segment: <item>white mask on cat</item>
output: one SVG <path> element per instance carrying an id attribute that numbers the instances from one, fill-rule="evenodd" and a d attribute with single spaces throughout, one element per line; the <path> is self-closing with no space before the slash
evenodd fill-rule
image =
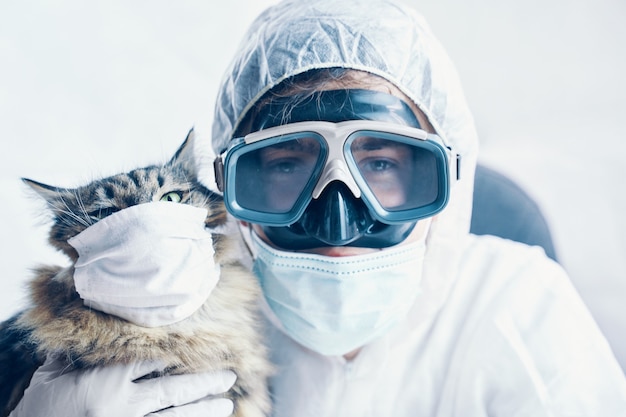
<path id="1" fill-rule="evenodd" d="M 68 241 L 80 255 L 75 265 L 74 281 L 77 291 L 87 307 L 118 316 L 143 327 L 155 327 L 167 325 L 183 320 L 195 312 L 206 300 L 219 279 L 220 267 L 215 264 L 212 238 L 204 223 L 208 210 L 187 205 L 168 202 L 153 202 L 130 207 L 115 213 L 99 221 Z"/>

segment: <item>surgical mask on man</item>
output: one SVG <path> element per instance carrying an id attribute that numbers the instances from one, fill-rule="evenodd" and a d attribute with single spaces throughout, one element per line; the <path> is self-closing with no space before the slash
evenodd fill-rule
<path id="1" fill-rule="evenodd" d="M 204 223 L 208 210 L 188 205 L 164 202 L 153 202 L 130 207 L 115 213 L 99 221 L 71 239 L 69 243 L 77 250 L 79 257 L 75 265 L 74 280 L 77 291 L 87 307 L 112 314 L 144 327 L 154 327 L 167 325 L 183 320 L 192 314 L 203 304 L 218 281 L 220 272 L 219 265 L 215 264 L 212 238 Z"/>
<path id="2" fill-rule="evenodd" d="M 385 333 L 405 316 L 419 295 L 425 249 L 425 237 L 417 241 L 362 255 L 342 257 L 332 257 L 306 253 L 281 251 L 273 248 L 252 232 L 252 245 L 255 253 L 254 270 L 261 284 L 265 298 L 273 314 L 277 317 L 284 332 L 300 344 L 323 355 L 343 355 L 365 345 Z"/>

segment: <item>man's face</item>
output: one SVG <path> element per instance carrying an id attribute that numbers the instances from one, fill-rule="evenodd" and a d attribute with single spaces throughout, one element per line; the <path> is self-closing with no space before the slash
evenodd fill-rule
<path id="1" fill-rule="evenodd" d="M 403 182 L 409 181 L 410 177 L 406 175 L 398 175 L 403 170 L 394 170 L 390 161 L 400 164 L 406 163 L 410 150 L 408 146 L 402 146 L 381 148 L 376 146 L 375 140 L 369 141 L 365 140 L 357 145 L 353 152 L 354 158 L 364 176 L 368 176 L 369 184 L 376 188 L 375 192 L 383 204 L 390 206 L 400 206 L 406 198 L 402 191 L 408 187 L 402 187 Z M 341 85 L 327 84 L 326 89 L 331 90 L 340 88 L 353 89 L 367 89 L 391 94 L 401 99 L 410 106 L 423 129 L 431 133 L 435 132 L 428 120 L 415 104 L 393 85 L 383 80 L 365 73 L 356 72 L 350 83 L 343 81 Z M 268 152 L 264 157 L 268 164 L 275 164 L 274 176 L 273 180 L 280 181 L 281 173 L 292 169 L 293 165 L 283 163 L 295 157 L 299 162 L 307 159 L 307 152 L 298 152 L 304 149 L 281 149 Z M 383 249 L 352 246 L 322 246 L 297 251 L 331 256 L 350 256 L 376 252 Z M 427 231 L 433 218 L 427 218 L 419 221 L 410 233 L 400 244 L 406 244 L 421 239 Z M 293 250 L 286 245 L 279 246 L 272 242 L 260 225 L 252 225 L 253 229 L 266 243 L 283 250 Z M 275 190 L 280 193 L 281 187 L 277 182 Z"/>

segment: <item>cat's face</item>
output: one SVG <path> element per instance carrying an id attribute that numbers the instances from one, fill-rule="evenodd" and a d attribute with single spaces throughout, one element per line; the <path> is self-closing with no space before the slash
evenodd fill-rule
<path id="1" fill-rule="evenodd" d="M 165 201 L 175 204 L 187 204 L 208 209 L 208 215 L 205 222 L 210 228 L 226 223 L 226 213 L 221 196 L 210 191 L 198 182 L 195 164 L 192 153 L 193 143 L 193 131 L 187 138 L 171 160 L 167 164 L 150 166 L 107 177 L 73 189 L 54 187 L 26 179 L 23 180 L 45 199 L 53 215 L 53 224 L 50 231 L 49 241 L 54 246 L 64 252 L 73 259 L 77 258 L 76 252 L 67 242 L 71 237 L 75 236 L 91 225 L 103 218 L 125 208 L 143 203 Z"/>

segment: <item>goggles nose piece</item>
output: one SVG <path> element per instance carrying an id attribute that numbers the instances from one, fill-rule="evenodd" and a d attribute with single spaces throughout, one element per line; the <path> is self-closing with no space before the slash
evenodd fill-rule
<path id="1" fill-rule="evenodd" d="M 318 198 L 311 201 L 298 223 L 304 230 L 307 235 L 312 236 L 330 246 L 345 246 L 363 236 L 375 223 L 363 201 L 354 197 L 351 191 L 343 183 L 336 181 L 329 184 Z"/>

